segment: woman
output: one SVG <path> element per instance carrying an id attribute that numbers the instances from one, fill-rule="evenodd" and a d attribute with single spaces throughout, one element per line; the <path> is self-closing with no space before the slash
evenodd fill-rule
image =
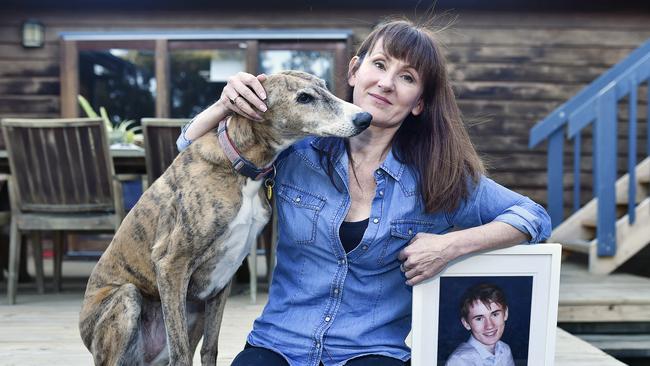
<path id="1" fill-rule="evenodd" d="M 371 126 L 361 134 L 347 140 L 335 138 L 310 138 L 297 143 L 284 152 L 277 161 L 276 191 L 279 228 L 277 261 L 266 307 L 255 323 L 245 349 L 233 360 L 233 365 L 402 365 L 409 363 L 410 351 L 403 341 L 411 328 L 411 286 L 435 275 L 452 260 L 478 251 L 543 240 L 550 234 L 550 220 L 544 209 L 529 199 L 506 189 L 484 176 L 484 169 L 463 125 L 447 75 L 445 61 L 430 31 L 405 21 L 392 21 L 377 26 L 361 45 L 349 64 L 348 83 L 353 88 L 352 102 L 373 115 Z M 241 73 L 231 78 L 218 101 L 195 118 L 179 137 L 179 148 L 212 129 L 231 112 L 259 120 L 264 110 L 264 91 L 259 81 L 265 78 Z"/>

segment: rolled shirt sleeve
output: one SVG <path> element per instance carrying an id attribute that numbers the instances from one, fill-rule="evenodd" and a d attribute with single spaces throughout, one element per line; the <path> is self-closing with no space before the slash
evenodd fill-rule
<path id="1" fill-rule="evenodd" d="M 192 142 L 192 141 L 186 138 L 185 133 L 187 129 L 191 124 L 194 120 L 193 118 L 192 120 L 182 127 L 181 132 L 176 142 L 177 147 L 179 151 L 180 152 L 186 149 Z"/>
<path id="2" fill-rule="evenodd" d="M 465 228 L 479 226 L 494 221 L 504 222 L 514 227 L 523 233 L 530 235 L 530 243 L 536 243 L 546 240 L 551 234 L 551 222 L 549 216 L 544 208 L 527 197 L 506 188 L 486 177 L 482 177 L 479 183 L 474 189 L 469 198 L 462 203 L 449 219 L 452 225 Z"/>

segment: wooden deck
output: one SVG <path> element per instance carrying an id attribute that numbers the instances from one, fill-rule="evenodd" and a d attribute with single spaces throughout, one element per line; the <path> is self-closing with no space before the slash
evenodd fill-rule
<path id="1" fill-rule="evenodd" d="M 19 288 L 18 304 L 14 306 L 7 306 L 4 285 L 0 287 L 0 364 L 25 366 L 34 365 L 92 365 L 92 358 L 81 342 L 77 328 L 78 314 L 81 304 L 84 279 L 65 279 L 63 294 L 37 295 L 31 286 Z M 241 293 L 231 296 L 226 306 L 220 340 L 218 366 L 229 365 L 238 352 L 242 349 L 253 322 L 261 311 L 268 295 L 263 291 L 258 297 L 258 303 L 251 306 L 249 295 Z M 600 350 L 558 328 L 557 335 L 556 366 L 606 366 L 625 365 Z M 67 262 L 63 265 L 65 271 L 81 275 L 92 267 L 92 263 Z M 569 271 L 571 280 L 566 279 L 568 285 L 577 286 L 573 281 L 582 278 L 578 268 L 573 272 Z M 194 364 L 200 364 L 198 351 L 194 359 Z M 574 292 L 564 288 L 561 292 Z M 560 296 L 566 301 L 567 294 Z M 46 262 L 46 275 L 49 270 Z"/>
<path id="2" fill-rule="evenodd" d="M 81 291 L 56 295 L 21 295 L 16 306 L 0 305 L 0 364 L 9 366 L 52 365 L 63 365 L 68 366 L 93 364 L 91 356 L 84 347 L 79 337 L 77 326 L 78 313 L 82 298 Z M 257 305 L 251 305 L 247 294 L 232 295 L 227 304 L 220 339 L 220 351 L 217 365 L 224 366 L 229 365 L 238 352 L 242 349 L 247 335 L 255 318 L 261 311 L 268 295 L 264 294 L 259 295 Z M 625 365 L 585 342 L 558 328 L 556 362 L 556 366 L 610 366 Z M 198 351 L 194 358 L 194 365 L 201 364 Z M 4 296 L 0 301 L 5 301 Z"/>
<path id="3" fill-rule="evenodd" d="M 558 322 L 650 322 L 650 278 L 618 273 L 607 275 L 589 274 L 585 266 L 563 261 L 562 265 L 559 300 Z"/>

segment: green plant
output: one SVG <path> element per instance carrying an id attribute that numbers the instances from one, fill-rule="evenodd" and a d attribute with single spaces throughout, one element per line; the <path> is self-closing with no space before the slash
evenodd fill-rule
<path id="1" fill-rule="evenodd" d="M 116 122 L 117 123 L 112 122 L 105 108 L 102 105 L 99 110 L 100 114 L 98 115 L 86 98 L 81 95 L 78 95 L 78 101 L 81 107 L 89 118 L 96 118 L 101 117 L 103 121 L 111 143 L 137 143 L 142 141 L 142 128 L 133 120 L 124 120 Z"/>

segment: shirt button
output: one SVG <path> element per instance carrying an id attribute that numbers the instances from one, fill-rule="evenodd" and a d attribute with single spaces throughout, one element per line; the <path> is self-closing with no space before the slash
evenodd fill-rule
<path id="1" fill-rule="evenodd" d="M 377 224 L 378 222 L 379 224 L 379 219 L 378 218 L 374 218 L 373 221 L 373 223 Z"/>
<path id="2" fill-rule="evenodd" d="M 383 196 L 384 195 L 384 191 L 382 190 L 380 190 L 379 193 L 380 196 Z"/>
<path id="3" fill-rule="evenodd" d="M 301 201 L 301 197 L 299 196 L 295 198 L 295 202 L 300 202 Z"/>
<path id="4" fill-rule="evenodd" d="M 325 318 L 326 323 L 327 321 L 328 323 L 331 319 L 331 317 L 327 316 Z"/>
<path id="5" fill-rule="evenodd" d="M 315 345 L 318 349 L 320 347 L 320 343 L 318 342 L 317 341 Z"/>
<path id="6" fill-rule="evenodd" d="M 342 265 L 345 264 L 345 259 L 341 259 L 337 262 Z"/>
<path id="7" fill-rule="evenodd" d="M 363 245 L 362 248 L 363 250 L 367 250 L 368 249 L 368 245 Z"/>
<path id="8" fill-rule="evenodd" d="M 408 230 L 408 234 L 410 235 L 413 234 L 413 230 L 409 228 Z"/>
<path id="9" fill-rule="evenodd" d="M 380 176 L 384 173 L 379 169 L 378 169 L 375 171 L 376 175 Z"/>
<path id="10" fill-rule="evenodd" d="M 333 290 L 334 294 L 338 294 L 339 293 L 339 289 L 337 288 L 336 288 Z"/>

